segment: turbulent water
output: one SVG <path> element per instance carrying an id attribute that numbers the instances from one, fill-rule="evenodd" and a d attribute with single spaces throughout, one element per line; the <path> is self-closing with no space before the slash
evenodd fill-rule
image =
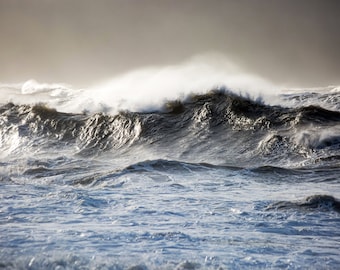
<path id="1" fill-rule="evenodd" d="M 3 102 L 0 108 L 0 199 L 0 268 L 11 269 L 259 269 L 267 268 L 298 269 L 337 269 L 340 264 L 340 116 L 340 93 L 337 88 L 299 92 L 295 91 L 278 96 L 279 101 L 275 105 L 221 89 L 166 102 L 158 110 L 138 112 L 124 111 L 113 113 L 108 110 L 97 112 L 85 109 L 77 113 L 65 112 L 59 109 L 66 103 L 71 104 L 74 96 L 62 95 L 67 89 L 43 87 L 35 91 L 2 86 L 2 91 L 11 99 L 9 103 Z"/>

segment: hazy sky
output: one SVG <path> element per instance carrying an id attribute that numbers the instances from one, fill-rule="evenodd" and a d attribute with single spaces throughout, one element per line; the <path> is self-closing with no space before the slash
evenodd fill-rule
<path id="1" fill-rule="evenodd" d="M 196 55 L 211 53 L 221 53 L 248 71 L 258 74 L 275 82 L 300 86 L 320 86 L 334 84 L 340 85 L 340 1 L 333 0 L 168 0 L 0 0 L 0 82 L 21 82 L 31 78 L 48 82 L 63 82 L 82 86 L 138 68 L 146 66 L 178 64 Z"/>

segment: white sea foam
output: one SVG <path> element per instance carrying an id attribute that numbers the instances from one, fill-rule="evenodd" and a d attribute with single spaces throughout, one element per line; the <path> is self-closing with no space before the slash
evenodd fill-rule
<path id="1" fill-rule="evenodd" d="M 116 76 L 84 89 L 75 89 L 65 84 L 47 83 L 39 83 L 34 80 L 30 80 L 21 84 L 11 85 L 0 85 L 2 92 L 0 96 L 0 102 L 29 103 L 35 103 L 42 102 L 61 111 L 78 113 L 83 111 L 115 113 L 120 110 L 147 111 L 160 109 L 166 100 L 185 99 L 190 93 L 204 93 L 214 88 L 223 87 L 234 92 L 249 95 L 253 97 L 273 95 L 278 88 L 271 83 L 260 77 L 245 71 L 221 55 L 206 55 L 195 57 L 178 65 L 164 66 L 152 66 L 138 69 Z"/>
<path id="2" fill-rule="evenodd" d="M 201 94 L 213 89 L 223 87 L 230 91 L 256 99 L 260 97 L 268 104 L 289 106 L 310 105 L 302 101 L 283 99 L 279 94 L 314 93 L 339 93 L 340 86 L 334 86 L 311 88 L 287 88 L 276 85 L 265 79 L 243 69 L 222 55 L 216 54 L 209 54 L 194 57 L 184 62 L 175 65 L 163 66 L 152 66 L 136 69 L 113 77 L 89 86 L 84 89 L 79 89 L 63 83 L 40 83 L 32 79 L 22 83 L 12 84 L 0 84 L 0 103 L 12 102 L 18 104 L 28 104 L 43 103 L 60 111 L 76 113 L 84 112 L 104 112 L 114 114 L 121 110 L 138 111 L 142 112 L 160 110 L 166 100 L 184 100 L 190 94 Z M 317 99 L 313 104 L 320 101 Z"/>

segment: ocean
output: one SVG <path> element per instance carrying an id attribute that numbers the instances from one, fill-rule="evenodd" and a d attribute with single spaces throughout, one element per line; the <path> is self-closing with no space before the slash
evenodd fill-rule
<path id="1" fill-rule="evenodd" d="M 7 269 L 197 269 L 340 269 L 340 90 L 338 86 L 313 89 L 288 89 L 277 94 L 274 102 L 223 87 L 168 99 L 151 106 L 112 109 L 105 96 L 96 104 L 92 102 L 96 94 L 59 85 L 39 85 L 32 81 L 21 85 L 1 85 L 0 128 L 0 269 Z M 128 104 L 128 98 L 117 103 Z"/>

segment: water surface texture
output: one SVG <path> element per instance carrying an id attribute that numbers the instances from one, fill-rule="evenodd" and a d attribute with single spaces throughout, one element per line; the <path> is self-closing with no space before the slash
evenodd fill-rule
<path id="1" fill-rule="evenodd" d="M 110 112 L 104 104 L 102 112 L 81 111 L 77 113 L 63 112 L 59 107 L 77 98 L 68 94 L 68 89 L 47 87 L 18 93 L 16 87 L 1 90 L 12 94 L 12 102 L 0 106 L 0 268 L 7 269 L 273 269 L 338 269 L 340 264 L 340 95 L 336 87 L 315 91 L 293 92 L 280 95 L 281 105 L 273 105 L 222 89 L 166 102 L 157 110 Z M 38 95 L 45 101 L 52 101 L 56 106 L 30 102 Z M 26 94 L 27 102 L 16 102 L 16 97 Z"/>

